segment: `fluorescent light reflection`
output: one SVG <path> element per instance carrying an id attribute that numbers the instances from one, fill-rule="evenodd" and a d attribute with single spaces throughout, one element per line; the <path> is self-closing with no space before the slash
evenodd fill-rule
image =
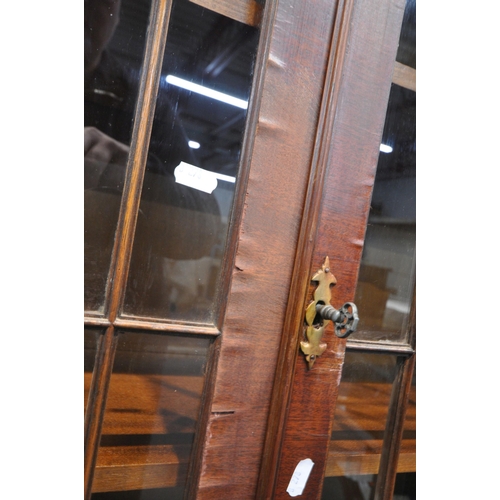
<path id="1" fill-rule="evenodd" d="M 200 94 L 243 109 L 248 109 L 248 102 L 234 97 L 185 80 L 172 75 L 167 75 L 166 80 L 168 83 L 193 92 Z"/>
<path id="2" fill-rule="evenodd" d="M 213 173 L 213 174 L 217 179 L 232 183 L 235 183 L 236 178 L 234 177 L 216 173 Z"/>
<path id="3" fill-rule="evenodd" d="M 393 149 L 391 146 L 383 144 L 380 144 L 380 151 L 384 153 L 390 153 L 394 150 Z"/>
<path id="4" fill-rule="evenodd" d="M 195 149 L 199 149 L 201 145 L 197 142 L 195 141 L 189 140 L 188 145 L 190 148 Z"/>

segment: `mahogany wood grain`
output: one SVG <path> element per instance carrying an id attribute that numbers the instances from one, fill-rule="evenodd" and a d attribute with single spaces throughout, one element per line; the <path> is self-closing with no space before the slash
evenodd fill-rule
<path id="1" fill-rule="evenodd" d="M 129 265 L 158 79 L 171 1 L 157 0 L 146 52 L 147 69 L 143 77 L 130 158 L 108 288 L 105 320 L 88 315 L 87 324 L 108 325 L 89 390 L 89 418 L 86 422 L 86 496 L 88 500 L 95 470 L 94 491 L 180 485 L 190 468 L 188 498 L 287 499 L 286 487 L 298 460 L 312 457 L 315 465 L 303 498 L 319 498 L 327 463 L 336 395 L 343 365 L 346 341 L 335 338 L 331 329 L 326 334 L 328 349 L 310 371 L 297 347 L 302 333 L 303 310 L 312 290 L 309 280 L 328 254 L 338 283 L 333 292 L 333 306 L 353 299 L 400 24 L 403 1 L 373 3 L 368 0 L 266 2 L 261 28 L 262 32 L 241 158 L 241 163 L 218 301 L 220 313 L 215 326 L 189 325 L 177 327 L 171 323 L 119 316 Z M 103 447 L 97 455 L 116 344 L 115 327 L 123 328 L 187 332 L 219 336 L 214 344 L 214 360 L 203 388 L 204 398 L 198 426 L 189 428 L 189 434 L 197 430 L 194 453 L 197 462 L 189 466 L 185 445 L 162 445 L 148 452 L 139 445 Z M 168 423 L 144 417 L 128 428 L 117 412 L 106 430 L 126 436 L 138 429 L 167 433 Z M 378 453 L 337 456 L 336 472 L 343 459 L 346 467 L 372 467 L 380 457 Z M 400 457 L 410 460 L 411 451 L 404 451 Z"/>
<path id="2" fill-rule="evenodd" d="M 329 170 L 325 184 L 314 252 L 308 276 L 319 269 L 326 255 L 330 256 L 330 267 L 338 282 L 332 291 L 332 304 L 337 307 L 348 301 L 353 300 L 379 150 L 404 5 L 404 1 L 375 3 L 367 0 L 355 2 L 351 20 L 347 52 L 344 64 L 339 101 L 336 111 L 333 135 L 327 146 Z M 336 338 L 330 327 L 326 334 L 327 349 L 310 371 L 297 348 L 295 353 L 297 360 L 275 488 L 272 499 L 288 499 L 286 489 L 298 462 L 310 457 L 315 463 L 303 494 L 306 499 L 320 499 L 321 486 L 326 464 L 337 390 L 343 364 L 346 341 Z M 291 336 L 301 336 L 300 323 L 294 331 L 285 332 Z"/>
<path id="3" fill-rule="evenodd" d="M 332 29 L 324 88 L 316 133 L 315 147 L 312 161 L 293 271 L 283 330 L 287 335 L 283 335 L 276 371 L 264 452 L 261 465 L 257 498 L 271 498 L 274 494 L 274 489 L 280 456 L 287 411 L 291 395 L 292 383 L 300 337 L 292 334 L 302 325 L 305 306 L 304 297 L 310 281 L 309 271 L 321 202 L 321 196 L 327 165 L 328 146 L 331 135 L 339 93 L 337 83 L 342 72 L 345 50 L 346 37 L 352 3 L 339 1 L 332 11 Z"/>
<path id="4" fill-rule="evenodd" d="M 397 84 L 401 86 L 410 90 L 416 91 L 416 69 L 404 65 L 396 61 L 394 66 L 393 83 Z"/>
<path id="5" fill-rule="evenodd" d="M 308 4 L 295 0 L 294 2 L 278 2 L 269 54 L 265 62 L 265 78 L 256 86 L 262 93 L 248 180 L 240 203 L 242 220 L 237 237 L 237 250 L 227 302 L 225 321 L 222 326 L 221 351 L 202 462 L 202 470 L 197 498 L 237 498 L 242 500 L 255 498 L 269 408 L 269 404 L 292 276 L 292 270 L 311 166 L 335 9 L 331 2 L 322 0 Z M 268 6 L 275 7 L 277 2 L 268 2 Z"/>
<path id="6" fill-rule="evenodd" d="M 167 319 L 147 318 L 122 315 L 114 320 L 114 324 L 116 328 L 131 331 L 145 331 L 168 332 L 184 334 L 211 336 L 218 336 L 222 332 L 215 326 L 184 322 L 175 322 Z"/>

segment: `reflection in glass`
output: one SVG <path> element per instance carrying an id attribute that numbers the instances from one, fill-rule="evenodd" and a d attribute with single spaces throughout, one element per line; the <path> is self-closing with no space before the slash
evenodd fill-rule
<path id="1" fill-rule="evenodd" d="M 123 311 L 130 315 L 208 323 L 214 322 L 214 303 L 238 168 L 259 32 L 256 27 L 247 25 L 186 0 L 174 0 L 171 15 L 151 138 L 148 163 L 142 194 L 139 217 Z"/>
<path id="2" fill-rule="evenodd" d="M 382 142 L 385 147 L 381 147 L 362 259 L 355 301 L 360 311 L 360 321 L 357 332 L 352 335 L 352 339 L 405 341 L 415 281 L 416 253 L 416 210 L 415 113 L 415 92 L 393 84 L 391 90 Z"/>
<path id="3" fill-rule="evenodd" d="M 401 473 L 396 475 L 396 479 L 393 500 L 416 500 L 416 472 L 411 473 Z"/>
<path id="4" fill-rule="evenodd" d="M 389 355 L 347 352 L 338 395 L 326 469 L 323 498 L 345 498 L 351 500 L 370 498 L 370 493 L 375 486 L 383 443 L 383 439 L 396 365 L 397 357 Z"/>
<path id="5" fill-rule="evenodd" d="M 143 489 L 152 491 L 157 490 L 167 498 L 174 497 L 175 492 L 182 493 L 185 483 L 200 406 L 209 349 L 210 339 L 146 333 L 124 333 L 119 335 L 118 346 L 111 378 L 96 469 L 93 484 L 93 492 L 99 493 L 114 492 L 112 498 L 117 499 L 135 498 L 131 492 Z M 96 499 L 110 497 L 95 495 Z"/>
<path id="6" fill-rule="evenodd" d="M 84 407 L 86 412 L 89 392 L 94 370 L 100 337 L 102 332 L 96 329 L 85 328 L 84 333 Z"/>
<path id="7" fill-rule="evenodd" d="M 84 36 L 85 82 L 84 131 L 85 139 L 84 162 L 85 240 L 85 310 L 102 311 L 106 285 L 118 214 L 131 135 L 134 109 L 137 95 L 151 0 L 84 0 Z"/>
<path id="8" fill-rule="evenodd" d="M 403 20 L 396 61 L 402 64 L 415 69 L 416 67 L 416 0 L 406 0 L 406 5 Z"/>

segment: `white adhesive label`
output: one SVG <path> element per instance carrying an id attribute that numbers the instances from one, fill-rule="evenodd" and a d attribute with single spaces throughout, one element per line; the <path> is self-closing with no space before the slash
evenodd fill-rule
<path id="1" fill-rule="evenodd" d="M 305 487 L 311 471 L 314 465 L 311 459 L 307 458 L 299 462 L 295 469 L 287 489 L 286 491 L 293 497 L 301 495 Z"/>
<path id="2" fill-rule="evenodd" d="M 184 162 L 182 162 L 174 169 L 174 174 L 176 182 L 207 193 L 212 193 L 217 186 L 218 182 L 214 173 Z"/>

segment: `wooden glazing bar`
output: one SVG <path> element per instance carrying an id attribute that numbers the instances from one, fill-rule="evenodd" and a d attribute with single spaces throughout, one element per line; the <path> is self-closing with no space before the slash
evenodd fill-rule
<path id="1" fill-rule="evenodd" d="M 394 83 L 410 90 L 416 91 L 416 69 L 404 65 L 396 61 L 395 63 L 393 77 L 393 83 Z"/>
<path id="2" fill-rule="evenodd" d="M 114 324 L 116 328 L 125 329 L 132 331 L 137 330 L 144 330 L 160 332 L 166 332 L 197 335 L 216 336 L 220 335 L 220 330 L 214 326 L 206 325 L 185 323 L 179 322 L 175 323 L 171 321 L 164 321 L 151 319 L 127 317 L 122 316 L 114 320 Z"/>
<path id="3" fill-rule="evenodd" d="M 374 500 L 392 500 L 396 478 L 398 471 L 398 462 L 401 445 L 408 399 L 411 388 L 411 385 L 416 356 L 414 355 L 409 358 L 398 358 L 398 372 L 394 383 L 393 388 L 384 438 L 384 444 L 380 460 L 380 465 L 378 473 Z"/>
<path id="4" fill-rule="evenodd" d="M 172 0 L 156 0 L 152 6 L 140 85 L 129 156 L 115 242 L 113 250 L 106 294 L 105 308 L 110 324 L 116 319 L 121 302 L 123 298 L 132 248 L 135 228 L 146 164 L 148 147 L 155 107 L 155 99 L 158 87 L 170 15 Z M 101 358 L 96 364 L 90 392 L 85 429 L 85 500 L 90 499 L 93 478 L 110 380 L 117 343 L 116 330 L 111 326 L 107 329 L 101 348 Z"/>
<path id="5" fill-rule="evenodd" d="M 263 455 L 258 484 L 257 498 L 273 498 L 277 477 L 288 406 L 291 395 L 300 337 L 297 333 L 297 324 L 301 329 L 305 307 L 305 298 L 310 282 L 311 263 L 316 235 L 324 182 L 328 164 L 328 153 L 329 139 L 332 133 L 340 86 L 339 79 L 342 72 L 350 16 L 353 4 L 352 0 L 340 0 L 336 6 L 327 70 L 309 179 L 303 215 L 292 276 L 292 280 L 283 329 L 282 343 L 277 365 Z M 295 297 L 304 297 L 303 301 L 297 301 Z"/>
<path id="6" fill-rule="evenodd" d="M 94 327 L 94 326 L 101 327 L 106 327 L 110 326 L 110 321 L 106 318 L 93 316 L 89 315 L 85 315 L 84 318 L 84 324 L 85 326 Z"/>
<path id="7" fill-rule="evenodd" d="M 85 417 L 84 472 L 84 497 L 86 500 L 90 499 L 92 487 L 92 482 L 104 415 L 106 401 L 117 343 L 117 338 L 113 326 L 109 326 L 102 338 L 99 344 L 91 385 L 89 392 L 89 398 Z"/>
<path id="8" fill-rule="evenodd" d="M 117 236 L 113 249 L 110 274 L 108 280 L 106 303 L 108 315 L 112 324 L 116 318 L 125 293 L 125 286 L 127 279 L 142 188 L 146 167 L 149 143 L 153 122 L 156 96 L 159 84 L 172 3 L 172 0 L 156 0 L 153 4 L 150 19 L 144 59 L 136 109 L 129 156 L 117 229 Z"/>
<path id="9" fill-rule="evenodd" d="M 348 340 L 346 344 L 346 349 L 350 351 L 376 352 L 383 354 L 395 354 L 403 356 L 405 355 L 409 356 L 413 354 L 414 350 L 412 346 L 408 344 L 398 344 L 386 342 L 376 342 L 364 341 Z"/>

